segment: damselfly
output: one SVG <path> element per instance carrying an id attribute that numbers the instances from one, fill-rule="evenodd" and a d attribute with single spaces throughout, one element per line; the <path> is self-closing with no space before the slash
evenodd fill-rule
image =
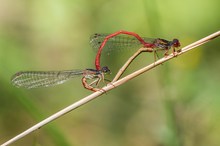
<path id="1" fill-rule="evenodd" d="M 104 67 L 100 70 L 92 69 L 78 70 L 74 70 L 54 71 L 24 71 L 18 72 L 14 75 L 13 75 L 11 80 L 13 85 L 15 85 L 17 87 L 22 87 L 30 89 L 32 88 L 45 87 L 53 86 L 64 83 L 65 82 L 73 78 L 77 77 L 82 76 L 82 83 L 85 88 L 92 91 L 97 91 L 101 89 L 97 88 L 97 87 L 101 80 L 105 80 L 104 78 L 104 74 L 110 73 L 110 69 L 109 71 L 108 67 Z M 88 80 L 92 80 L 92 82 L 88 83 Z"/>
<path id="2" fill-rule="evenodd" d="M 144 52 L 154 52 L 156 55 L 156 51 L 161 50 L 165 50 L 165 53 L 163 54 L 167 55 L 169 49 L 172 48 L 174 53 L 176 48 L 180 47 L 180 43 L 178 39 L 173 39 L 172 41 L 168 41 L 164 39 L 159 38 L 153 39 L 154 38 L 141 37 L 137 34 L 133 32 L 130 32 L 122 30 L 111 34 L 101 34 L 97 33 L 91 36 L 90 39 L 90 43 L 92 47 L 93 48 L 97 50 L 98 50 L 97 53 L 95 60 L 95 65 L 97 70 L 100 70 L 101 68 L 100 61 L 102 50 L 109 51 L 116 50 L 129 49 L 134 48 L 138 49 L 143 47 L 147 49 L 144 50 Z"/>

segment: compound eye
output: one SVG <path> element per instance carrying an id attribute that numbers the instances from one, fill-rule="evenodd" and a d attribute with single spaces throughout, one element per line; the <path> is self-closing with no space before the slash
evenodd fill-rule
<path id="1" fill-rule="evenodd" d="M 176 47 L 180 47 L 180 43 L 178 39 L 173 39 L 173 46 Z"/>
<path id="2" fill-rule="evenodd" d="M 111 72 L 110 71 L 110 69 L 106 66 L 102 68 L 102 72 L 105 73 Z"/>

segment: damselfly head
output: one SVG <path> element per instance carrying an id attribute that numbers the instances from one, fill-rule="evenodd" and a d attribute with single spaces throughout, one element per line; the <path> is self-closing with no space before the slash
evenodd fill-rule
<path id="1" fill-rule="evenodd" d="M 103 67 L 102 67 L 101 71 L 106 74 L 108 73 L 109 75 L 111 73 L 110 69 L 106 66 L 105 66 Z"/>
<path id="2" fill-rule="evenodd" d="M 178 39 L 173 39 L 172 43 L 173 47 L 177 48 L 180 47 L 180 43 Z"/>

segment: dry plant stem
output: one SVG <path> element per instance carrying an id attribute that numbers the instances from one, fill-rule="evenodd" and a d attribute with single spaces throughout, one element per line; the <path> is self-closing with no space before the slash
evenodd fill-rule
<path id="1" fill-rule="evenodd" d="M 152 48 L 140 48 L 139 50 L 132 55 L 120 69 L 117 73 L 113 80 L 111 81 L 113 82 L 117 81 L 122 75 L 128 67 L 133 61 L 137 56 L 143 52 L 153 52 Z M 212 39 L 216 38 L 215 37 L 213 38 L 210 39 L 204 38 L 196 42 L 189 45 L 187 46 L 189 47 L 193 47 L 193 46 L 195 47 L 203 44 L 211 40 Z M 213 34 L 213 36 L 218 35 L 216 36 L 217 38 L 219 36 L 219 34 L 218 36 L 219 32 L 215 32 L 217 33 Z"/>
<path id="2" fill-rule="evenodd" d="M 126 62 L 118 72 L 112 81 L 113 82 L 117 81 L 122 75 L 128 67 L 137 56 L 143 52 L 152 52 L 152 48 L 139 48 L 141 49 L 137 49 L 139 50 L 135 52 Z"/>
<path id="3" fill-rule="evenodd" d="M 169 55 L 160 59 L 153 63 L 141 69 L 134 72 L 119 80 L 115 82 L 113 82 L 104 87 L 99 91 L 95 92 L 88 96 L 76 102 L 60 111 L 56 113 L 42 121 L 23 132 L 6 142 L 1 145 L 2 146 L 6 146 L 18 140 L 36 130 L 47 124 L 56 119 L 79 107 L 87 103 L 101 95 L 106 92 L 111 90 L 116 87 L 127 82 L 132 79 L 157 66 L 171 59 L 195 48 L 219 36 L 220 36 L 220 31 L 217 32 L 212 34 L 211 35 L 204 38 L 181 49 L 181 52 L 176 52 L 175 57 L 172 52 L 170 55 Z"/>

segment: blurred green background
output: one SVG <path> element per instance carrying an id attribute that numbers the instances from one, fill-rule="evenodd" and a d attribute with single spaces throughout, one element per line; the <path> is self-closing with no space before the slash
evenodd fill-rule
<path id="1" fill-rule="evenodd" d="M 55 87 L 27 90 L 22 88 L 18 89 L 11 85 L 10 79 L 13 74 L 21 70 L 60 70 L 94 68 L 95 53 L 89 45 L 89 36 L 94 33 L 110 33 L 120 30 L 134 31 L 142 36 L 153 37 L 158 37 L 170 40 L 177 37 L 181 42 L 182 46 L 186 45 L 219 30 L 220 22 L 219 8 L 220 0 L 203 1 L 199 0 L 187 0 L 183 1 L 177 0 L 133 0 L 129 1 L 121 0 L 62 0 L 42 0 L 34 1 L 22 0 L 18 1 L 12 0 L 0 0 L 0 143 L 4 142 L 61 109 L 92 93 L 84 89 L 81 84 L 80 78 Z M 201 47 L 174 59 L 138 77 L 77 110 L 73 111 L 11 145 L 20 146 L 28 145 L 39 146 L 134 146 L 144 146 L 148 145 L 155 146 L 215 146 L 220 144 L 219 134 L 220 130 L 220 79 L 219 75 L 220 69 L 219 57 L 220 49 L 220 40 L 218 38 Z M 132 53 L 132 51 L 126 51 L 102 56 L 102 65 L 108 65 L 112 72 L 107 78 L 112 79 L 117 71 Z M 129 68 L 126 74 L 138 69 L 154 61 L 153 54 L 142 53 Z"/>

